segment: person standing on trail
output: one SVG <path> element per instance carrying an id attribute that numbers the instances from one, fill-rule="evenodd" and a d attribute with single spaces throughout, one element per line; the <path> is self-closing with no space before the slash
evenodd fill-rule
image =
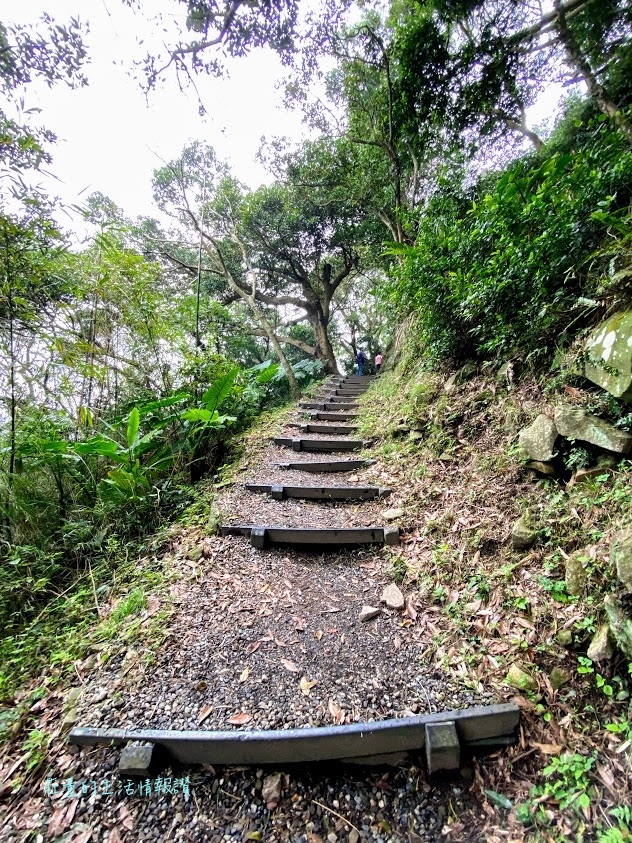
<path id="1" fill-rule="evenodd" d="M 363 370 L 365 359 L 364 353 L 363 353 L 362 349 L 359 349 L 356 360 L 357 364 L 357 376 L 363 376 Z"/>
<path id="2" fill-rule="evenodd" d="M 375 356 L 375 368 L 376 374 L 379 374 L 381 365 L 382 363 L 382 356 L 380 352 L 378 350 L 378 352 Z"/>

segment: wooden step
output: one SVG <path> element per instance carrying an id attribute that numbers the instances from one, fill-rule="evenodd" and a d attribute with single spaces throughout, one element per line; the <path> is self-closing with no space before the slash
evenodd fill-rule
<path id="1" fill-rule="evenodd" d="M 313 410 L 328 411 L 334 412 L 338 410 L 341 410 L 345 412 L 348 410 L 354 410 L 358 409 L 358 405 L 354 403 L 344 403 L 329 401 L 326 402 L 322 400 L 309 402 L 300 402 L 299 407 L 303 409 Z"/>
<path id="2" fill-rule="evenodd" d="M 354 451 L 361 450 L 371 445 L 370 441 L 360 440 L 321 440 L 298 438 L 286 438 L 278 437 L 273 440 L 276 445 L 293 448 L 291 449 L 296 452 L 305 451 L 323 451 L 327 452 L 346 451 Z"/>
<path id="3" fill-rule="evenodd" d="M 399 541 L 399 529 L 393 527 L 347 528 L 335 529 L 242 525 L 226 525 L 220 527 L 221 536 L 248 536 L 252 546 L 261 549 L 277 545 L 282 546 L 298 546 L 315 550 L 378 544 L 396 545 Z"/>
<path id="4" fill-rule="evenodd" d="M 337 396 L 338 395 L 343 395 L 346 397 L 353 397 L 358 398 L 367 392 L 363 389 L 341 388 L 343 387 L 325 390 L 313 396 L 317 399 L 320 398 Z"/>
<path id="5" fill-rule="evenodd" d="M 391 490 L 387 488 L 354 486 L 330 486 L 326 487 L 306 486 L 289 486 L 270 484 L 252 484 L 246 483 L 245 488 L 249 491 L 269 494 L 274 500 L 282 500 L 286 498 L 294 498 L 312 500 L 348 500 L 352 499 L 367 500 L 385 497 L 391 494 Z"/>
<path id="6" fill-rule="evenodd" d="M 360 470 L 374 464 L 375 460 L 368 459 L 362 460 L 340 460 L 278 463 L 274 463 L 275 466 L 282 469 L 304 471 L 310 473 L 326 473 L 349 472 Z"/>
<path id="7" fill-rule="evenodd" d="M 313 400 L 314 402 L 331 404 L 332 403 L 353 404 L 359 407 L 360 396 L 356 395 L 340 395 L 333 393 L 315 397 Z"/>
<path id="8" fill-rule="evenodd" d="M 109 729 L 74 727 L 68 735 L 68 742 L 80 746 L 119 746 L 135 740 L 156 749 L 171 763 L 177 762 L 188 767 L 194 764 L 283 768 L 288 764 L 302 763 L 307 764 L 336 760 L 348 762 L 392 764 L 394 755 L 408 752 L 418 765 L 420 755 L 425 755 L 429 761 L 445 761 L 446 743 L 437 746 L 433 752 L 429 745 L 432 741 L 433 728 L 453 724 L 457 733 L 460 751 L 455 757 L 485 754 L 516 743 L 520 719 L 520 710 L 514 702 L 391 719 L 302 728 L 221 731 L 212 729 L 181 731 L 177 730 L 116 728 Z M 445 771 L 446 763 L 432 764 L 431 768 L 439 766 Z"/>
<path id="9" fill-rule="evenodd" d="M 311 423 L 299 425 L 300 430 L 305 433 L 340 435 L 349 435 L 356 432 L 359 428 L 356 426 L 338 425 L 318 424 Z"/>
<path id="10" fill-rule="evenodd" d="M 358 418 L 358 414 L 350 413 L 342 413 L 319 411 L 309 413 L 312 419 L 323 421 L 350 421 Z"/>

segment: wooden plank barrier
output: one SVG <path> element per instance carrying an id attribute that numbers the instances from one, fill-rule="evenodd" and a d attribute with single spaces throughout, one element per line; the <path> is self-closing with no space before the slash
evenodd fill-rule
<path id="1" fill-rule="evenodd" d="M 317 452 L 320 451 L 330 452 L 343 451 L 354 451 L 361 450 L 370 446 L 371 442 L 363 440 L 322 440 L 294 438 L 274 437 L 274 444 L 286 447 L 290 447 L 294 452 L 307 451 Z"/>
<path id="2" fill-rule="evenodd" d="M 290 486 L 271 484 L 245 483 L 245 489 L 257 493 L 266 493 L 278 501 L 287 498 L 295 498 L 313 500 L 349 500 L 353 499 L 366 500 L 385 497 L 391 494 L 391 490 L 387 488 L 375 487 L 349 486 Z"/>
<path id="3" fill-rule="evenodd" d="M 186 765 L 199 764 L 222 765 L 280 765 L 340 760 L 358 763 L 373 763 L 399 755 L 424 751 L 432 726 L 453 722 L 462 754 L 485 754 L 497 748 L 515 743 L 520 715 L 518 705 L 507 703 L 386 720 L 297 729 L 212 731 L 208 730 L 107 729 L 74 727 L 68 735 L 69 742 L 78 746 L 121 745 L 134 741 L 160 747 L 171 759 Z"/>

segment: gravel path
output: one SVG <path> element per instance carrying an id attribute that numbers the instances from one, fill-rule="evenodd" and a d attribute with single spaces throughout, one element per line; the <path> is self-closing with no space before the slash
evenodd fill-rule
<path id="1" fill-rule="evenodd" d="M 91 726 L 224 729 L 238 728 L 279 729 L 387 718 L 467 706 L 475 701 L 472 695 L 425 666 L 422 657 L 433 637 L 420 622 L 413 625 L 402 613 L 385 609 L 376 619 L 364 624 L 357 619 L 363 604 L 378 606 L 385 582 L 380 555 L 371 550 L 322 556 L 275 550 L 261 553 L 251 548 L 244 538 L 215 539 L 205 545 L 211 556 L 198 568 L 198 582 L 176 600 L 177 613 L 168 637 L 149 668 L 127 650 L 110 661 L 101 672 L 99 682 L 85 700 L 90 706 L 81 722 Z M 247 715 L 245 723 L 231 724 L 231 718 Z M 138 666 L 119 679 L 126 666 L 138 662 Z M 120 696 L 112 703 L 110 692 L 116 686 Z M 311 687 L 300 687 L 305 677 Z M 331 709 L 338 713 L 334 722 Z"/>
<path id="2" fill-rule="evenodd" d="M 112 645 L 109 660 L 83 677 L 77 725 L 108 728 L 221 729 L 282 729 L 377 720 L 493 702 L 488 696 L 472 693 L 428 664 L 423 656 L 433 641 L 432 607 L 417 605 L 411 597 L 404 612 L 385 609 L 369 623 L 358 619 L 362 605 L 380 606 L 390 551 L 382 548 L 319 554 L 286 550 L 256 551 L 245 538 L 214 536 L 203 540 L 176 560 L 184 573 L 171 589 L 174 613 L 163 644 L 150 661 L 139 646 Z M 192 841 L 261 840 L 318 843 L 361 840 L 420 841 L 477 839 L 466 820 L 475 809 L 464 782 L 429 786 L 418 766 L 386 771 L 332 765 L 294 768 L 280 772 L 241 768 L 173 770 L 162 775 L 189 778 L 189 795 L 118 793 L 116 766 L 120 753 L 104 748 L 80 750 L 72 746 L 50 771 L 62 779 L 112 781 L 114 795 L 97 792 L 77 795 L 70 824 L 60 820 L 59 827 L 78 830 L 63 838 L 71 843 L 154 839 Z M 222 491 L 217 504 L 224 523 L 319 527 L 384 526 L 383 511 L 398 504 L 398 489 L 386 500 L 343 503 L 316 503 L 297 500 L 272 501 L 268 496 L 246 492 L 244 481 L 320 485 L 389 485 L 388 469 L 377 464 L 353 473 L 319 475 L 273 468 L 274 462 L 324 459 L 323 454 L 300 453 L 266 444 L 248 453 L 233 487 Z M 50 823 L 72 804 L 69 798 L 38 796 L 34 815 Z M 21 821 L 14 816 L 1 839 L 24 839 Z M 293 435 L 290 427 L 278 435 Z"/>

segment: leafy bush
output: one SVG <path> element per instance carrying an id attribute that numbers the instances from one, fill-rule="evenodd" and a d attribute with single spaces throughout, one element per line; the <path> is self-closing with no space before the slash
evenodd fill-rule
<path id="1" fill-rule="evenodd" d="M 620 134 L 599 116 L 587 125 L 565 125 L 566 143 L 560 144 L 559 135 L 552 149 L 514 163 L 503 172 L 483 179 L 466 209 L 466 190 L 445 178 L 421 217 L 415 246 L 391 246 L 390 253 L 399 257 L 384 295 L 402 312 L 419 311 L 422 327 L 421 341 L 435 358 L 478 355 L 553 354 L 556 344 L 565 342 L 581 323 L 582 310 L 576 308 L 579 299 L 597 290 L 603 276 L 616 276 L 617 264 L 630 260 L 626 215 L 632 192 L 632 152 Z M 613 242 L 625 241 L 625 248 L 613 249 Z M 574 130 L 575 144 L 568 143 Z M 564 145 L 568 151 L 555 151 Z"/>

